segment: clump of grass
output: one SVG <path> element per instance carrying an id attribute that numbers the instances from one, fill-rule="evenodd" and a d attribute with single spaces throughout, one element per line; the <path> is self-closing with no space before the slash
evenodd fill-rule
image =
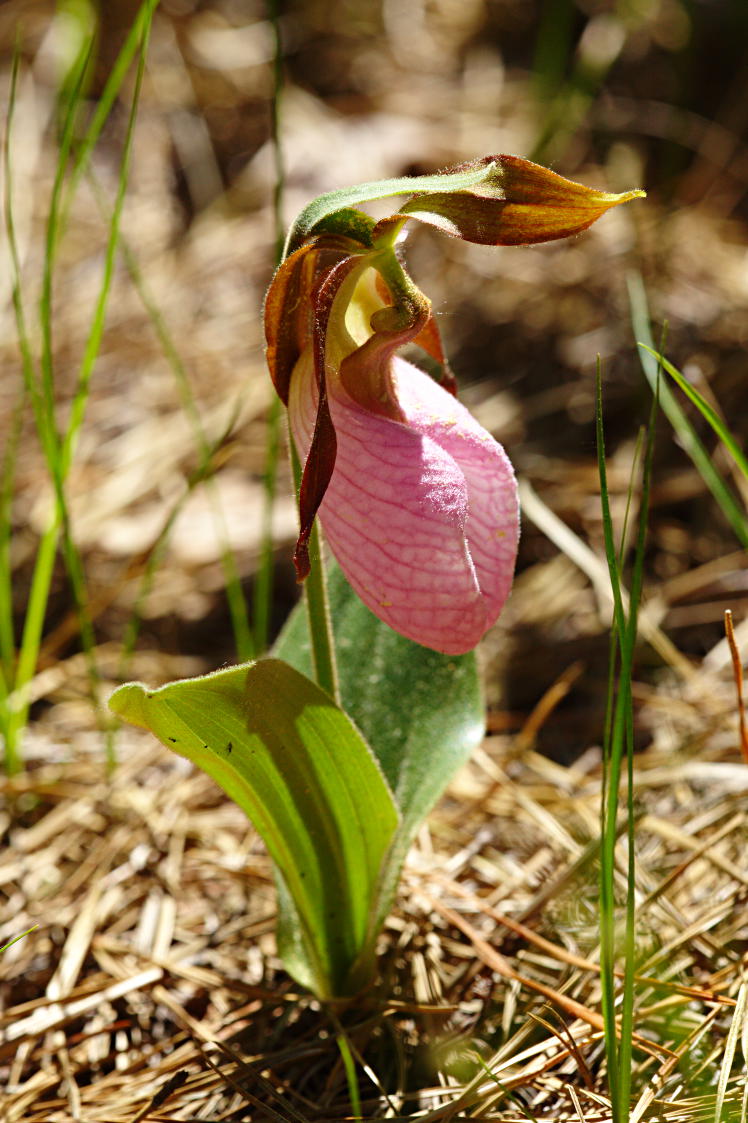
<path id="1" fill-rule="evenodd" d="M 54 494 L 53 509 L 37 549 L 32 581 L 18 651 L 13 658 L 9 552 L 3 550 L 0 581 L 5 591 L 2 598 L 4 662 L 2 720 L 6 770 L 10 775 L 22 768 L 20 741 L 29 713 L 28 686 L 36 670 L 56 557 L 61 543 L 78 620 L 81 641 L 87 657 L 92 696 L 98 707 L 94 629 L 88 608 L 84 570 L 72 533 L 66 485 L 85 415 L 95 363 L 100 349 L 119 238 L 121 216 L 126 192 L 136 117 L 146 60 L 149 32 L 157 0 L 144 0 L 81 142 L 76 144 L 83 105 L 83 92 L 90 61 L 91 39 L 85 40 L 72 61 L 68 78 L 59 86 L 58 117 L 62 123 L 56 170 L 48 209 L 41 294 L 36 312 L 36 329 L 39 339 L 39 360 L 35 360 L 31 320 L 25 296 L 13 212 L 13 125 L 20 61 L 18 50 L 14 58 L 4 150 L 5 193 L 4 210 L 11 265 L 13 303 L 22 362 L 24 393 L 32 405 L 34 422 Z M 74 393 L 66 423 L 59 430 L 56 420 L 57 401 L 53 357 L 53 291 L 56 262 L 74 192 L 131 64 L 137 55 L 138 63 L 120 165 L 116 200 L 111 216 L 101 280 L 77 374 Z M 8 507 L 13 475 L 13 445 L 4 472 L 4 499 Z"/>
<path id="2" fill-rule="evenodd" d="M 116 262 L 121 253 L 176 379 L 182 407 L 192 426 L 199 461 L 150 549 L 133 610 L 125 630 L 121 661 L 123 673 L 138 636 L 140 609 L 163 558 L 170 533 L 182 506 L 195 487 L 211 479 L 218 442 L 207 441 L 183 361 L 121 230 L 140 97 L 147 56 L 150 30 L 158 0 L 143 0 L 85 128 L 86 98 L 95 28 L 82 28 L 79 46 L 59 84 L 55 118 L 60 129 L 55 172 L 47 213 L 41 294 L 34 308 L 25 292 L 14 214 L 14 119 L 20 70 L 20 53 L 17 49 L 12 70 L 3 155 L 5 187 L 3 209 L 10 255 L 13 303 L 22 375 L 0 477 L 0 732 L 4 746 L 4 766 L 9 775 L 23 768 L 21 744 L 30 711 L 30 684 L 37 670 L 56 561 L 62 556 L 76 613 L 79 638 L 87 660 L 89 689 L 101 729 L 108 726 L 107 749 L 110 766 L 116 757 L 112 730 L 99 708 L 99 682 L 95 631 L 83 562 L 77 548 L 67 495 L 67 483 L 86 415 L 92 380 L 101 347 Z M 56 313 L 54 291 L 59 254 L 68 228 L 72 202 L 85 176 L 100 207 L 107 234 L 101 277 L 77 371 L 72 400 L 64 423 L 59 427 L 53 339 Z M 53 493 L 52 513 L 38 544 L 19 638 L 14 630 L 10 536 L 15 466 L 24 417 L 30 407 Z M 108 203 L 91 170 L 91 156 L 134 65 L 135 71 L 113 202 Z M 222 550 L 227 600 L 239 659 L 249 659 L 256 649 L 236 561 L 227 544 L 227 530 L 216 494 L 212 500 Z M 256 601 L 264 604 L 265 621 L 271 591 L 268 584 Z"/>
<path id="3" fill-rule="evenodd" d="M 628 603 L 626 607 L 622 591 L 623 545 L 626 539 L 625 524 L 620 548 L 616 547 L 606 469 L 601 375 L 598 366 L 596 404 L 597 447 L 604 540 L 614 604 L 611 632 L 609 684 L 603 750 L 603 780 L 601 806 L 600 874 L 600 943 L 602 998 L 607 1064 L 614 1123 L 628 1123 L 630 1110 L 633 1036 L 635 950 L 635 883 L 634 736 L 632 686 L 639 606 L 642 591 L 647 518 L 651 480 L 657 398 L 655 393 L 644 445 L 642 491 Z M 622 773 L 626 768 L 625 821 L 624 831 L 627 850 L 625 916 L 623 942 L 623 979 L 620 993 L 616 982 L 618 917 L 615 889 Z"/>

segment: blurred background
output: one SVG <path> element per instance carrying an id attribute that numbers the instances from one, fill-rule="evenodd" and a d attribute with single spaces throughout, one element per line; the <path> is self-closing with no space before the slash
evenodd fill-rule
<path id="1" fill-rule="evenodd" d="M 467 246 L 422 228 L 410 235 L 407 261 L 433 302 L 463 398 L 508 451 L 529 493 L 515 593 L 482 651 L 493 730 L 516 730 L 560 678 L 564 695 L 551 726 L 532 730 L 542 751 L 566 761 L 600 739 L 610 616 L 596 566 L 573 543 L 602 552 L 594 425 L 594 373 L 601 356 L 613 513 L 622 526 L 638 436 L 652 400 L 636 344 L 648 325 L 673 362 L 726 418 L 743 445 L 748 431 L 746 368 L 748 273 L 748 3 L 732 0 L 305 0 L 278 4 L 283 92 L 278 106 L 285 223 L 315 194 L 358 181 L 431 171 L 484 154 L 506 152 L 527 156 L 583 183 L 615 191 L 644 186 L 649 197 L 612 212 L 580 238 L 522 250 Z M 232 622 L 225 581 L 251 605 L 262 551 L 269 381 L 264 368 L 260 307 L 274 267 L 277 238 L 273 208 L 278 161 L 272 142 L 275 36 L 269 7 L 251 0 L 161 0 L 153 25 L 111 299 L 67 492 L 73 536 L 81 554 L 100 674 L 113 684 L 122 672 L 122 642 L 134 648 L 127 673 L 155 681 L 214 668 L 247 651 Z M 92 114 L 139 6 L 130 0 L 6 0 L 0 7 L 0 102 L 7 106 L 14 43 L 22 57 L 10 146 L 13 218 L 20 250 L 29 335 L 36 350 L 46 220 L 59 150 L 60 121 L 55 99 L 84 36 L 94 35 L 85 95 Z M 725 606 L 744 618 L 748 592 L 744 549 L 664 417 L 659 422 L 645 598 L 652 616 L 685 658 L 699 660 L 719 643 Z M 75 196 L 54 272 L 54 396 L 61 425 L 68 416 L 99 284 L 134 80 L 128 74 Z M 89 687 L 69 580 L 59 558 L 45 623 L 33 714 L 64 740 L 90 729 Z M 52 492 L 30 411 L 21 414 L 11 507 L 15 626 L 22 626 L 38 543 L 51 510 Z M 284 461 L 274 510 L 273 633 L 298 596 L 291 561 L 295 518 Z M 0 440 L 8 438 L 22 383 L 9 269 L 0 270 Z M 668 658 L 647 643 L 642 646 L 640 702 L 669 675 Z M 702 420 L 683 405 L 736 495 L 741 486 Z M 554 531 L 553 514 L 566 525 L 570 540 Z M 639 736 L 652 736 L 643 712 Z"/>

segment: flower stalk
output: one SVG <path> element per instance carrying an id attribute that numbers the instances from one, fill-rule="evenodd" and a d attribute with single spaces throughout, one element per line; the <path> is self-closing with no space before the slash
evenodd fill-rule
<path id="1" fill-rule="evenodd" d="M 304 597 L 307 615 L 314 679 L 318 686 L 330 696 L 337 705 L 341 704 L 332 618 L 328 601 L 326 575 L 322 559 L 320 529 L 315 525 L 310 532 L 309 549 L 312 564 L 304 588 Z M 293 438 L 289 430 L 289 446 L 297 499 L 301 487 L 302 467 Z"/>

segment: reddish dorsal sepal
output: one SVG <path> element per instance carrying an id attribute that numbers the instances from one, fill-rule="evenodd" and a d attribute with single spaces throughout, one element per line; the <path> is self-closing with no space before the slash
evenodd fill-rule
<path id="1" fill-rule="evenodd" d="M 334 303 L 342 284 L 359 262 L 357 256 L 347 256 L 333 265 L 319 277 L 312 293 L 311 303 L 313 311 L 312 345 L 313 373 L 318 392 L 315 423 L 302 475 L 299 496 L 299 511 L 300 531 L 294 554 L 294 562 L 298 580 L 303 581 L 310 571 L 308 542 L 316 515 L 332 476 L 336 459 L 336 435 L 329 408 L 326 380 L 326 360 L 328 327 Z"/>
<path id="2" fill-rule="evenodd" d="M 311 239 L 286 259 L 276 271 L 265 299 L 264 320 L 266 343 L 266 359 L 273 384 L 281 400 L 287 405 L 291 373 L 301 353 L 311 338 L 314 325 L 312 295 L 321 278 L 341 261 L 359 252 L 361 247 L 349 239 L 319 236 Z"/>

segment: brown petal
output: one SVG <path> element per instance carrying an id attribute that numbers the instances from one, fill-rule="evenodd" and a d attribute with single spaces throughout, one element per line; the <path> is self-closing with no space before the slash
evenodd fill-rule
<path id="1" fill-rule="evenodd" d="M 309 240 L 284 261 L 275 273 L 265 300 L 264 317 L 267 362 L 272 381 L 281 400 L 287 405 L 290 380 L 293 369 L 303 349 L 311 340 L 313 324 L 312 292 L 319 278 L 352 253 L 358 252 L 356 244 L 346 239 L 333 236 L 319 236 Z"/>
<path id="2" fill-rule="evenodd" d="M 331 479 L 335 464 L 337 445 L 335 432 L 330 413 L 326 387 L 325 364 L 328 323 L 334 300 L 341 286 L 353 268 L 359 264 L 358 256 L 348 256 L 335 264 L 319 279 L 312 296 L 314 315 L 312 342 L 315 377 L 319 392 L 317 413 L 313 435 L 303 471 L 299 496 L 300 531 L 294 554 L 298 582 L 304 581 L 310 570 L 308 542 L 316 515 Z"/>

